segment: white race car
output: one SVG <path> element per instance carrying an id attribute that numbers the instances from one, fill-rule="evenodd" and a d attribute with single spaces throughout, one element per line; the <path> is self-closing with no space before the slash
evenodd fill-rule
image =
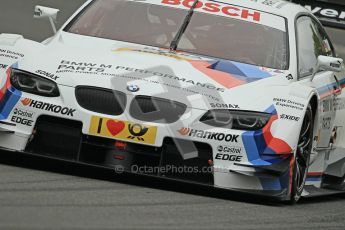
<path id="1" fill-rule="evenodd" d="M 91 0 L 84 4 L 55 35 L 41 43 L 24 39 L 21 35 L 0 34 L 0 145 L 2 149 L 110 168 L 206 185 L 233 190 L 270 196 L 295 203 L 301 196 L 309 196 L 343 191 L 345 168 L 345 97 L 343 91 L 345 80 L 343 60 L 337 57 L 331 42 L 318 20 L 305 8 L 285 1 L 275 0 L 222 0 Z M 36 6 L 34 17 L 49 19 L 53 26 L 59 10 Z"/>

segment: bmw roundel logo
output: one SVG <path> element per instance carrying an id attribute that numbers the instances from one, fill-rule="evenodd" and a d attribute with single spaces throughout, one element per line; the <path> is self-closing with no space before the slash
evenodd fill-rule
<path id="1" fill-rule="evenodd" d="M 140 88 L 138 87 L 140 86 L 134 85 L 128 85 L 127 88 L 128 91 L 133 92 L 138 92 Z"/>

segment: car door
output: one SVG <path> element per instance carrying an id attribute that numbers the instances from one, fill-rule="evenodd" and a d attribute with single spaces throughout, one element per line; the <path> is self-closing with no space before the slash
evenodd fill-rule
<path id="1" fill-rule="evenodd" d="M 334 56 L 335 54 L 331 43 L 327 35 L 320 24 L 312 17 L 308 15 L 303 15 L 298 18 L 296 22 L 297 32 L 298 66 L 298 71 L 299 79 L 310 78 L 317 65 L 317 59 L 319 55 L 330 56 Z M 315 88 L 319 95 L 320 100 L 319 107 L 319 126 L 317 132 L 317 148 L 328 148 L 330 143 L 330 138 L 332 134 L 336 114 L 335 103 L 337 98 L 341 93 L 342 89 L 340 83 L 340 74 L 330 71 L 324 71 L 320 70 L 316 74 L 310 85 Z"/>

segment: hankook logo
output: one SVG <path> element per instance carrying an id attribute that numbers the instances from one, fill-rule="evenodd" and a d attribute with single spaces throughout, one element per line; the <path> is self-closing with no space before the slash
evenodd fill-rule
<path id="1" fill-rule="evenodd" d="M 195 137 L 203 139 L 214 140 L 220 141 L 233 142 L 237 143 L 238 141 L 239 135 L 228 134 L 222 133 L 205 131 L 201 130 L 191 129 L 183 127 L 177 131 L 182 135 L 185 136 Z"/>
<path id="2" fill-rule="evenodd" d="M 26 98 L 20 101 L 25 106 L 33 107 L 34 108 L 44 110 L 49 112 L 53 112 L 53 113 L 65 115 L 73 117 L 76 110 L 71 108 L 65 107 L 60 106 L 52 104 L 39 101 L 33 100 L 29 98 Z"/>

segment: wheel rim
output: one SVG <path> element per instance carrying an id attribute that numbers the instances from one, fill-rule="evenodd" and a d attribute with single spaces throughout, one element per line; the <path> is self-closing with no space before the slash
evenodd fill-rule
<path id="1" fill-rule="evenodd" d="M 304 118 L 298 143 L 298 147 L 296 153 L 296 165 L 295 163 L 296 171 L 296 188 L 298 193 L 302 192 L 305 182 L 307 176 L 307 172 L 309 161 L 309 157 L 311 148 L 312 140 L 312 112 L 310 108 L 308 108 Z"/>

